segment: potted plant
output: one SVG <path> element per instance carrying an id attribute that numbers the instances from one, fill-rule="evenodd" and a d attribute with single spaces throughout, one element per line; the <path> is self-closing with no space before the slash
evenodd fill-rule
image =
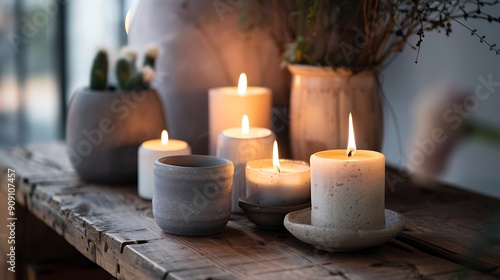
<path id="1" fill-rule="evenodd" d="M 491 22 L 500 22 L 500 18 L 484 13 L 484 7 L 497 5 L 498 1 L 401 1 L 395 0 L 383 1 L 373 0 L 351 1 L 311 0 L 281 1 L 274 0 L 272 11 L 261 9 L 261 15 L 269 15 L 275 28 L 274 37 L 278 45 L 285 46 L 282 50 L 283 65 L 287 66 L 292 75 L 290 106 L 290 129 L 292 153 L 294 158 L 306 160 L 310 154 L 320 150 L 336 148 L 345 148 L 347 144 L 347 129 L 349 112 L 353 113 L 356 141 L 360 148 L 379 150 L 382 144 L 383 126 L 381 91 L 378 78 L 380 70 L 391 61 L 394 55 L 402 51 L 405 46 L 409 46 L 416 50 L 416 60 L 426 32 L 437 31 L 450 35 L 453 24 L 458 24 L 467 29 L 494 52 L 500 53 L 496 45 L 490 43 L 475 30 L 469 28 L 460 21 L 470 18 L 482 19 Z M 260 26 L 255 22 L 249 22 L 247 26 Z"/>
<path id="2" fill-rule="evenodd" d="M 116 63 L 115 71 L 118 87 L 108 85 L 108 55 L 105 49 L 99 50 L 93 62 L 89 87 L 79 89 L 73 94 L 69 105 L 66 130 L 66 141 L 70 160 L 81 179 L 89 182 L 111 184 L 137 184 L 137 151 L 142 142 L 159 137 L 160 133 L 165 127 L 163 111 L 159 98 L 155 90 L 151 89 L 150 84 L 154 77 L 154 70 L 157 50 L 154 46 L 147 50 L 142 69 L 137 70 L 135 65 L 136 53 L 127 49 L 123 49 Z"/>

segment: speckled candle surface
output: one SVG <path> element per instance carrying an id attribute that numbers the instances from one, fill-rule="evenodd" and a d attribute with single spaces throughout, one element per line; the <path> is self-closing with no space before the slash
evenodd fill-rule
<path id="1" fill-rule="evenodd" d="M 263 160 L 256 160 L 248 162 L 245 169 L 246 175 L 246 199 L 251 203 L 266 206 L 288 206 L 306 203 L 310 200 L 310 168 L 308 164 L 302 161 L 280 160 L 281 169 L 280 172 L 273 166 L 272 159 L 265 159 Z"/>
<path id="2" fill-rule="evenodd" d="M 385 205 L 384 183 L 385 177 L 385 158 L 383 154 L 373 151 L 357 150 L 354 156 L 348 157 L 345 150 L 329 150 L 316 153 L 311 156 L 311 224 L 317 226 L 350 229 L 379 229 L 384 227 L 385 223 L 384 209 Z"/>

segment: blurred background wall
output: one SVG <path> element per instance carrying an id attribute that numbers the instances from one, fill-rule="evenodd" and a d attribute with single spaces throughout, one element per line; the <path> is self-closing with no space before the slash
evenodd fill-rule
<path id="1" fill-rule="evenodd" d="M 0 3 L 0 147 L 9 146 L 32 142 L 45 142 L 64 138 L 64 120 L 67 104 L 73 91 L 77 88 L 88 84 L 90 67 L 94 56 L 99 47 L 106 47 L 110 52 L 114 52 L 127 42 L 124 27 L 124 19 L 131 1 L 102 1 L 94 0 L 78 1 L 56 0 L 5 0 Z"/>
<path id="2" fill-rule="evenodd" d="M 0 2 L 0 123 L 1 127 L 0 138 L 1 145 L 12 145 L 33 140 L 43 141 L 61 137 L 60 127 L 62 116 L 61 80 L 63 58 L 58 54 L 62 44 L 61 27 L 61 13 L 54 12 L 50 7 L 42 7 L 38 1 L 21 1 L 8 0 Z"/>
<path id="3" fill-rule="evenodd" d="M 93 56 L 99 47 L 105 47 L 114 54 L 126 41 L 124 22 L 127 11 L 137 5 L 138 1 L 110 1 L 88 0 L 84 1 L 42 0 L 2 0 L 0 4 L 0 148 L 34 142 L 45 142 L 63 138 L 66 107 L 75 88 L 86 85 Z M 386 99 L 385 130 L 383 151 L 389 164 L 407 168 L 408 156 L 412 150 L 414 123 L 412 113 L 420 92 L 425 88 L 437 83 L 448 82 L 473 91 L 479 83 L 478 77 L 492 76 L 493 81 L 500 81 L 500 57 L 489 51 L 487 45 L 479 43 L 479 39 L 471 36 L 469 31 L 455 24 L 451 36 L 447 39 L 445 34 L 427 33 L 421 48 L 418 64 L 414 63 L 416 52 L 408 47 L 382 73 L 381 77 Z M 450 156 L 448 164 L 440 179 L 451 184 L 495 196 L 500 197 L 500 146 L 476 139 L 464 138 Z M 500 87 L 486 100 L 481 102 L 469 119 L 500 129 Z M 468 20 L 467 25 L 485 35 L 488 41 L 500 44 L 500 25 Z M 393 108 L 395 116 L 388 113 L 389 106 Z M 500 15 L 498 6 L 493 14 Z"/>
<path id="4" fill-rule="evenodd" d="M 427 33 L 422 44 L 418 64 L 415 64 L 416 52 L 410 48 L 405 49 L 382 74 L 383 86 L 387 99 L 395 112 L 395 120 L 386 109 L 385 122 L 385 130 L 383 151 L 389 164 L 407 167 L 410 153 L 415 139 L 412 132 L 415 128 L 416 121 L 412 119 L 417 101 L 422 91 L 437 84 L 447 83 L 456 85 L 473 93 L 480 83 L 480 75 L 488 81 L 488 76 L 492 74 L 492 81 L 500 83 L 500 56 L 490 51 L 488 46 L 479 42 L 478 37 L 472 37 L 469 31 L 454 23 L 452 34 L 447 38 L 445 34 L 433 33 Z M 447 166 L 440 179 L 451 184 L 495 196 L 500 198 L 500 145 L 465 136 L 451 153 Z M 500 130 L 500 86 L 496 86 L 487 99 L 479 102 L 476 110 L 470 113 L 469 117 L 464 119 Z M 475 29 L 489 41 L 500 46 L 500 25 L 481 21 L 468 20 L 466 23 L 470 28 Z M 404 153 L 401 154 L 398 147 L 399 143 L 395 124 L 397 121 Z M 492 14 L 500 16 L 500 7 L 496 7 Z M 484 86 L 480 92 L 488 92 Z M 437 127 L 441 120 L 436 120 Z M 424 98 L 433 98 L 432 95 Z"/>

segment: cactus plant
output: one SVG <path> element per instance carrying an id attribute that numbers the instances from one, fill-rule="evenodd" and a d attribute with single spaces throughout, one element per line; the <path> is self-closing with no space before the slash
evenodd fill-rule
<path id="1" fill-rule="evenodd" d="M 117 60 L 115 68 L 115 72 L 119 89 L 124 90 L 131 90 L 140 88 L 145 89 L 149 88 L 149 84 L 153 80 L 155 73 L 154 69 L 158 50 L 156 46 L 148 46 L 141 71 L 137 71 L 136 66 L 137 53 L 127 47 L 123 47 Z M 108 57 L 106 49 L 100 49 L 95 57 L 92 68 L 91 76 L 90 89 L 95 90 L 105 90 L 107 87 Z"/>
<path id="2" fill-rule="evenodd" d="M 132 72 L 134 75 L 137 71 L 136 67 L 137 53 L 126 46 L 123 46 L 120 52 L 120 56 L 129 58 L 132 68 Z"/>
<path id="3" fill-rule="evenodd" d="M 149 46 L 146 51 L 144 62 L 143 66 L 149 66 L 153 69 L 155 69 L 155 64 L 158 53 L 158 48 L 155 46 Z"/>
<path id="4" fill-rule="evenodd" d="M 108 57 L 106 49 L 102 48 L 98 52 L 94 59 L 91 72 L 90 89 L 97 90 L 105 90 L 107 86 L 108 63 Z"/>
<path id="5" fill-rule="evenodd" d="M 132 63 L 135 65 L 137 57 L 137 53 L 128 47 L 126 46 L 124 46 L 120 51 L 120 55 L 123 56 L 129 57 Z"/>
<path id="6" fill-rule="evenodd" d="M 126 85 L 125 89 L 130 90 L 136 90 L 141 89 L 148 88 L 150 83 L 154 78 L 155 73 L 153 69 L 148 65 L 143 67 L 143 69 L 130 78 Z"/>
<path id="7" fill-rule="evenodd" d="M 119 88 L 124 89 L 126 88 L 128 82 L 134 74 L 133 68 L 134 66 L 129 56 L 122 56 L 117 60 L 115 69 L 116 73 L 117 80 L 118 86 Z"/>

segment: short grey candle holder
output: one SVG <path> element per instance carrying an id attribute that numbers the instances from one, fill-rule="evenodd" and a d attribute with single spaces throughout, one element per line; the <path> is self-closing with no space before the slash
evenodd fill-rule
<path id="1" fill-rule="evenodd" d="M 152 206 L 155 221 L 162 230 L 168 233 L 187 236 L 200 236 L 218 233 L 224 229 L 230 218 L 232 181 L 234 169 L 232 162 L 226 159 L 212 156 L 196 155 L 182 155 L 159 158 L 154 164 L 154 182 Z"/>

